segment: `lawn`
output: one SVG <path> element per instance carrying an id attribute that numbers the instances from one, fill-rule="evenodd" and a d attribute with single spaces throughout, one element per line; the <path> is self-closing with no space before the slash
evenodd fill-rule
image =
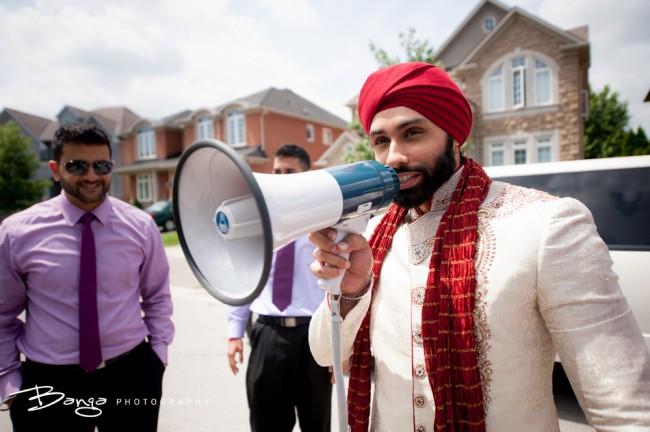
<path id="1" fill-rule="evenodd" d="M 176 231 L 172 231 L 168 232 L 161 233 L 164 246 L 174 246 L 179 244 L 178 236 Z"/>

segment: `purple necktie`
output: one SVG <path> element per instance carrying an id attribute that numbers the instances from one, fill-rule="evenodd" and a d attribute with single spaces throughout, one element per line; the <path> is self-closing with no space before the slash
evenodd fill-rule
<path id="1" fill-rule="evenodd" d="M 96 257 L 94 235 L 90 224 L 94 218 L 93 213 L 87 213 L 80 219 L 83 224 L 81 239 L 80 262 L 79 293 L 79 361 L 80 367 L 89 372 L 94 371 L 102 360 L 98 323 L 97 296 Z"/>
<path id="2" fill-rule="evenodd" d="M 295 242 L 291 242 L 280 249 L 276 252 L 273 276 L 273 282 L 272 303 L 281 311 L 285 310 L 291 302 L 295 249 Z"/>

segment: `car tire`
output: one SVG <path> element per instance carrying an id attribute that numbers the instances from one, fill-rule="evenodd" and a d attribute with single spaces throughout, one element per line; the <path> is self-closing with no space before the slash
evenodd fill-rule
<path id="1" fill-rule="evenodd" d="M 166 231 L 171 231 L 175 230 L 175 224 L 173 220 L 169 219 L 164 223 L 164 227 Z"/>

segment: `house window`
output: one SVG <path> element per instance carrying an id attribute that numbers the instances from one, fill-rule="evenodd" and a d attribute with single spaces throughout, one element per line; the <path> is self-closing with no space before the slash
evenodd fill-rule
<path id="1" fill-rule="evenodd" d="M 227 115 L 227 137 L 228 143 L 232 146 L 246 146 L 245 131 L 245 118 L 243 112 L 239 110 L 231 110 Z"/>
<path id="2" fill-rule="evenodd" d="M 484 18 L 483 23 L 483 28 L 485 32 L 489 32 L 493 30 L 495 26 L 495 20 L 493 17 L 489 16 Z"/>
<path id="3" fill-rule="evenodd" d="M 213 123 L 211 118 L 208 116 L 204 116 L 199 118 L 197 124 L 197 139 L 210 139 L 214 137 Z"/>
<path id="4" fill-rule="evenodd" d="M 537 105 L 543 105 L 550 104 L 552 100 L 551 83 L 551 70 L 545 63 L 538 59 L 535 59 L 535 93 Z"/>
<path id="5" fill-rule="evenodd" d="M 505 162 L 504 157 L 504 143 L 491 143 L 490 146 L 490 165 L 495 166 L 504 165 Z"/>
<path id="6" fill-rule="evenodd" d="M 519 134 L 512 136 L 498 137 L 488 138 L 484 146 L 486 164 L 490 166 L 518 164 L 525 164 L 533 162 L 549 162 L 553 161 L 557 153 L 557 131 L 553 132 L 537 132 L 529 134 Z"/>
<path id="7" fill-rule="evenodd" d="M 512 105 L 513 109 L 522 108 L 525 104 L 525 57 L 516 57 L 511 60 L 512 82 Z"/>
<path id="8" fill-rule="evenodd" d="M 327 128 L 323 128 L 323 143 L 324 145 L 328 145 L 332 144 L 333 140 L 333 137 L 331 129 Z"/>
<path id="9" fill-rule="evenodd" d="M 521 139 L 519 140 L 515 140 L 513 145 L 514 153 L 514 164 L 523 164 L 527 163 L 527 139 Z"/>
<path id="10" fill-rule="evenodd" d="M 137 135 L 137 159 L 151 159 L 156 158 L 156 147 L 155 132 L 151 127 L 147 126 L 142 128 L 138 130 Z"/>
<path id="11" fill-rule="evenodd" d="M 537 137 L 536 141 L 537 153 L 537 162 L 550 162 L 552 159 L 552 151 L 551 136 L 540 136 L 542 137 Z"/>
<path id="12" fill-rule="evenodd" d="M 306 138 L 308 142 L 313 142 L 314 140 L 315 130 L 314 125 L 310 124 L 307 124 L 306 127 Z"/>
<path id="13" fill-rule="evenodd" d="M 504 95 L 502 66 L 498 66 L 487 80 L 487 110 L 490 112 L 502 111 L 504 108 Z"/>
<path id="14" fill-rule="evenodd" d="M 154 201 L 154 177 L 153 173 L 147 173 L 145 174 L 138 174 L 136 178 L 136 197 L 139 202 L 150 202 Z"/>
<path id="15" fill-rule="evenodd" d="M 533 53 L 523 53 L 517 50 L 517 55 L 508 55 L 494 63 L 494 65 L 487 69 L 482 81 L 483 101 L 485 112 L 496 112 L 519 109 L 534 106 L 544 106 L 553 104 L 557 90 L 557 67 L 549 59 L 542 59 L 541 55 Z"/>

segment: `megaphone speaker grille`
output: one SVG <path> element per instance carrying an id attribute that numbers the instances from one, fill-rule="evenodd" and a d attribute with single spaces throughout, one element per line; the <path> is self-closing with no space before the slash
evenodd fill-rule
<path id="1" fill-rule="evenodd" d="M 207 291 L 222 302 L 232 305 L 239 305 L 251 302 L 263 289 L 271 267 L 273 242 L 270 218 L 264 199 L 249 167 L 231 147 L 214 140 L 202 140 L 189 147 L 182 155 L 177 166 L 173 189 L 173 205 L 180 244 L 194 274 Z M 253 204 L 253 219 L 259 221 L 260 227 L 251 235 L 229 240 L 220 234 L 218 224 L 217 209 L 226 201 L 251 196 Z"/>

